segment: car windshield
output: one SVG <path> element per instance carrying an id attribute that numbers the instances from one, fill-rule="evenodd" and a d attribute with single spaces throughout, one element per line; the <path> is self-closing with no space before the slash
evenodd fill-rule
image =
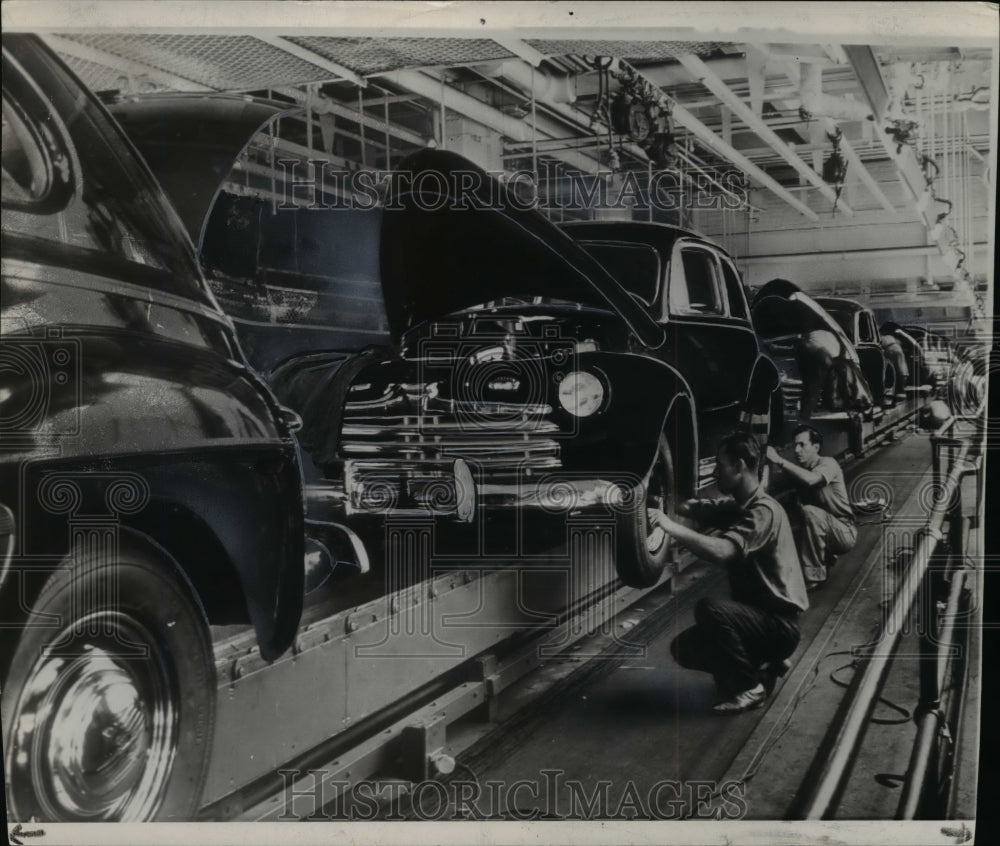
<path id="1" fill-rule="evenodd" d="M 623 288 L 644 304 L 651 305 L 655 302 L 659 291 L 660 269 L 660 261 L 656 250 L 649 245 L 617 242 L 584 242 L 580 245 L 598 261 Z"/>
<path id="2" fill-rule="evenodd" d="M 853 313 L 847 310 L 834 308 L 827 306 L 825 308 L 838 324 L 849 338 L 854 339 Z"/>

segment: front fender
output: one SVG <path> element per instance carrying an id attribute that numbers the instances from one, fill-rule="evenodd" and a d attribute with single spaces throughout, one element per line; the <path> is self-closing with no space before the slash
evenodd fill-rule
<path id="1" fill-rule="evenodd" d="M 199 517 L 224 551 L 240 581 L 249 619 L 254 627 L 261 655 L 267 660 L 275 659 L 289 647 L 297 630 L 302 610 L 305 534 L 301 481 L 293 445 L 287 444 L 279 448 L 229 449 L 210 455 L 184 457 L 150 473 L 150 484 L 163 504 L 173 503 Z M 151 530 L 162 529 L 162 543 L 171 548 L 171 525 L 168 507 L 160 524 Z M 184 568 L 199 567 L 198 550 L 191 550 L 189 559 L 180 563 Z M 198 583 L 197 573 L 191 578 Z"/>
<path id="2" fill-rule="evenodd" d="M 744 405 L 747 412 L 754 415 L 765 415 L 769 413 L 772 394 L 779 388 L 781 381 L 780 373 L 774 363 L 765 356 L 759 356 L 754 366 L 748 385 L 747 394 Z"/>
<path id="3" fill-rule="evenodd" d="M 644 479 L 655 462 L 660 436 L 671 411 L 682 399 L 693 417 L 693 392 L 681 373 L 663 362 L 643 355 L 593 352 L 579 355 L 578 369 L 597 373 L 604 384 L 606 395 L 605 406 L 593 416 L 572 421 L 578 427 L 575 434 L 563 446 L 563 463 L 567 470 L 598 474 L 617 472 Z M 697 432 L 697 427 L 692 419 L 693 432 Z"/>
<path id="4" fill-rule="evenodd" d="M 105 543 L 126 528 L 141 532 L 168 550 L 196 586 L 208 583 L 213 591 L 241 592 L 263 656 L 270 660 L 281 654 L 293 640 L 302 611 L 304 528 L 301 479 L 291 441 L 276 444 L 240 445 L 198 450 L 166 451 L 158 455 L 95 456 L 82 460 L 26 460 L 15 478 L 7 478 L 0 496 L 14 505 L 16 525 L 23 529 L 19 543 L 19 568 L 28 568 L 60 558 L 84 542 Z M 206 531 L 193 539 L 191 514 Z M 22 590 L 19 577 L 4 588 Z M 226 561 L 213 560 L 210 556 L 222 554 Z M 23 595 L 23 602 L 30 606 L 31 595 Z M 234 570 L 238 584 L 232 584 Z"/>

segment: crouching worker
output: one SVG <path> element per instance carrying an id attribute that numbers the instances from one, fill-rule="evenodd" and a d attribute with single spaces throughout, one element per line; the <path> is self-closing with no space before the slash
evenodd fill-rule
<path id="1" fill-rule="evenodd" d="M 794 462 L 783 459 L 773 447 L 768 447 L 767 458 L 770 463 L 782 469 L 789 477 L 795 488 L 802 515 L 802 525 L 798 535 L 797 548 L 808 590 L 813 590 L 827 580 L 827 565 L 831 558 L 850 551 L 856 543 L 857 531 L 852 507 L 841 468 L 834 458 L 820 455 L 822 436 L 816 429 L 802 424 L 794 430 Z"/>
<path id="2" fill-rule="evenodd" d="M 735 433 L 726 437 L 719 446 L 715 474 L 720 491 L 729 497 L 717 500 L 692 500 L 681 506 L 680 513 L 693 518 L 702 527 L 722 530 L 718 535 L 705 534 L 678 523 L 659 510 L 650 511 L 650 519 L 702 559 L 728 567 L 731 599 L 702 598 L 695 607 L 695 625 L 680 634 L 671 644 L 671 653 L 681 666 L 712 673 L 720 701 L 712 708 L 718 714 L 734 714 L 760 706 L 788 666 L 786 661 L 800 642 L 799 615 L 809 604 L 788 517 L 779 503 L 765 493 L 759 482 L 760 447 L 751 434 Z"/>

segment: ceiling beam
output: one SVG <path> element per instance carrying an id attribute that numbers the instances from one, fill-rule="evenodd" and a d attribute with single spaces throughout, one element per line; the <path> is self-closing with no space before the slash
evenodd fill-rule
<path id="1" fill-rule="evenodd" d="M 861 258 L 871 259 L 933 256 L 939 253 L 937 246 L 933 245 L 902 246 L 877 248 L 862 248 L 846 250 L 816 251 L 797 253 L 779 253 L 744 256 L 739 260 L 748 264 L 760 264 L 778 261 L 784 263 L 814 263 L 818 260 L 845 260 Z M 988 242 L 977 242 L 972 246 L 976 253 L 986 253 L 989 246 Z"/>
<path id="2" fill-rule="evenodd" d="M 834 99 L 829 96 L 822 98 L 822 79 L 820 69 L 817 65 L 808 66 L 803 70 L 797 62 L 781 57 L 775 57 L 763 48 L 758 48 L 778 64 L 793 85 L 798 87 L 801 93 L 801 99 L 784 100 L 779 104 L 785 108 L 804 106 L 805 90 L 804 86 L 811 85 L 814 100 L 821 105 Z M 897 210 L 885 195 L 863 163 L 846 136 L 842 136 L 840 143 L 841 151 L 849 166 L 854 167 L 851 173 L 856 174 L 871 194 L 886 211 L 897 214 Z M 826 134 L 835 135 L 839 127 L 831 117 L 824 115 L 817 115 L 820 127 Z M 824 50 L 832 56 L 842 55 L 845 63 L 849 60 L 842 47 L 827 45 Z"/>
<path id="3" fill-rule="evenodd" d="M 501 64 L 499 74 L 504 81 L 545 108 L 551 114 L 563 121 L 573 130 L 594 138 L 606 139 L 610 128 L 594 114 L 586 112 L 572 103 L 576 102 L 575 77 L 568 75 L 553 74 L 543 70 L 535 70 L 525 62 L 508 61 Z M 618 147 L 640 163 L 648 164 L 649 158 L 646 152 L 636 143 L 619 139 Z"/>
<path id="4" fill-rule="evenodd" d="M 690 73 L 724 103 L 730 107 L 737 116 L 778 152 L 781 157 L 797 171 L 806 180 L 817 188 L 846 215 L 853 216 L 853 211 L 843 198 L 810 167 L 760 118 L 753 113 L 700 58 L 692 54 L 679 56 L 679 60 Z"/>
<path id="5" fill-rule="evenodd" d="M 530 142 L 537 136 L 529 122 L 505 114 L 501 111 L 473 97 L 419 71 L 405 70 L 381 73 L 381 77 L 403 88 L 424 97 L 489 128 L 503 136 L 519 142 Z M 587 173 L 596 173 L 600 168 L 600 163 L 591 157 L 572 150 L 559 153 L 559 158 L 569 165 Z M 565 129 L 536 115 L 537 129 L 548 137 L 563 137 Z"/>
<path id="6" fill-rule="evenodd" d="M 349 81 L 362 88 L 368 87 L 366 79 L 347 67 L 331 61 L 309 49 L 300 46 L 282 36 L 252 33 L 252 37 L 269 44 L 299 59 L 331 73 L 335 78 Z M 311 81 L 316 82 L 328 81 L 318 79 Z"/>
<path id="7" fill-rule="evenodd" d="M 317 114 L 328 113 L 356 122 L 363 122 L 366 128 L 370 128 L 384 136 L 387 128 L 385 121 L 367 114 L 360 114 L 357 109 L 348 107 L 329 97 L 319 95 L 312 100 L 311 110 Z M 427 139 L 416 133 L 389 123 L 388 128 L 390 136 L 417 146 L 426 146 Z M 274 92 L 290 98 L 303 105 L 309 104 L 309 94 L 297 88 L 280 87 L 272 89 Z M 292 116 L 305 120 L 305 114 Z M 367 139 L 368 144 L 379 139 Z"/>
<path id="8" fill-rule="evenodd" d="M 895 163 L 901 180 L 915 200 L 919 200 L 926 188 L 922 169 L 911 147 L 905 144 L 897 154 L 895 141 L 884 131 L 891 98 L 874 53 L 869 46 L 849 45 L 844 48 L 856 73 L 863 92 L 876 118 L 875 133 L 891 159 Z M 917 205 L 917 209 L 925 225 L 929 228 L 933 225 L 932 212 Z"/>
<path id="9" fill-rule="evenodd" d="M 849 166 L 872 195 L 887 212 L 898 214 L 897 210 L 888 199 L 862 161 L 846 137 L 842 135 L 840 141 L 840 150 Z M 835 135 L 838 128 L 837 124 L 830 118 L 821 116 L 820 121 L 824 131 L 830 135 Z"/>
<path id="10" fill-rule="evenodd" d="M 491 36 L 491 40 L 512 53 L 519 58 L 524 60 L 534 67 L 538 67 L 546 60 L 547 56 L 532 47 L 522 40 L 516 38 Z"/>
<path id="11" fill-rule="evenodd" d="M 795 197 L 775 180 L 754 164 L 745 156 L 723 140 L 679 103 L 673 102 L 671 108 L 671 114 L 674 121 L 688 130 L 707 147 L 719 156 L 740 168 L 746 174 L 812 221 L 818 221 L 819 217 L 814 211 Z M 632 67 L 634 72 L 648 83 L 658 88 L 655 82 L 645 76 L 644 72 Z"/>
<path id="12" fill-rule="evenodd" d="M 209 92 L 218 90 L 194 81 L 162 70 L 158 68 L 82 44 L 70 39 L 56 35 L 46 34 L 41 37 L 56 53 L 101 65 L 125 75 L 143 76 L 170 89 L 193 92 Z"/>
<path id="13" fill-rule="evenodd" d="M 839 65 L 849 65 L 850 61 L 842 46 L 838 44 L 825 44 L 822 49 L 834 64 Z"/>
<path id="14" fill-rule="evenodd" d="M 812 221 L 818 221 L 818 214 L 800 201 L 771 177 L 731 146 L 726 143 L 691 114 L 682 106 L 675 104 L 672 109 L 672 115 L 675 122 L 687 129 L 707 147 L 721 157 L 734 164 L 755 180 Z"/>

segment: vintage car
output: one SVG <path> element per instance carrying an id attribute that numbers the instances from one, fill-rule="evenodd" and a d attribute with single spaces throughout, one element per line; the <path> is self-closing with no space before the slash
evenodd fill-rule
<path id="1" fill-rule="evenodd" d="M 926 366 L 936 387 L 942 387 L 946 385 L 951 371 L 959 357 L 955 347 L 950 338 L 923 326 L 913 325 L 903 325 L 902 329 L 919 343 Z"/>
<path id="2" fill-rule="evenodd" d="M 689 495 L 710 477 L 720 435 L 741 425 L 760 425 L 765 436 L 777 370 L 760 352 L 736 270 L 722 249 L 694 233 L 666 226 L 627 223 L 557 228 L 478 168 L 455 154 L 427 149 L 401 161 L 382 210 L 380 240 L 381 288 L 392 341 L 357 353 L 309 348 L 280 362 L 267 377 L 279 398 L 300 413 L 305 423 L 298 439 L 318 468 L 330 496 L 340 496 L 349 517 L 405 518 L 423 514 L 461 524 L 480 514 L 515 509 L 540 514 L 601 513 L 613 520 L 618 574 L 628 584 L 646 586 L 656 583 L 668 558 L 668 538 L 649 524 L 647 507 L 669 508 L 676 497 Z"/>
<path id="3" fill-rule="evenodd" d="M 935 377 L 930 368 L 920 339 L 911 331 L 892 321 L 886 321 L 879 328 L 881 338 L 891 337 L 895 339 L 902 349 L 906 361 L 908 377 L 905 385 L 910 388 L 931 387 L 935 381 Z"/>
<path id="4" fill-rule="evenodd" d="M 380 208 L 359 214 L 347 209 L 303 211 L 295 218 L 281 252 L 294 254 L 293 268 L 242 268 L 213 269 L 216 294 L 232 315 L 248 353 L 281 402 L 300 414 L 304 424 L 296 439 L 307 456 L 307 508 L 336 506 L 353 526 L 426 516 L 452 524 L 471 524 L 479 514 L 524 513 L 539 515 L 599 512 L 614 525 L 617 570 L 626 583 L 647 586 L 659 580 L 669 555 L 668 539 L 649 523 L 647 506 L 667 507 L 711 479 L 718 438 L 739 425 L 754 426 L 766 438 L 778 370 L 759 350 L 739 276 L 723 250 L 695 233 L 667 226 L 638 224 L 556 227 L 514 192 L 457 154 L 425 149 L 399 162 Z M 279 230 L 294 208 L 260 217 L 228 197 L 202 219 L 185 220 L 206 264 L 226 265 L 226 254 L 246 253 L 241 236 L 259 245 L 284 236 L 230 222 L 254 217 Z M 185 190 L 184 157 L 166 148 L 155 102 L 116 105 L 112 111 L 151 162 L 164 162 L 161 180 L 168 190 Z M 371 232 L 377 232 L 377 266 L 370 255 Z M 359 350 L 359 337 L 375 341 Z M 379 302 L 370 296 L 373 275 Z M 301 258 L 309 270 L 296 273 Z"/>
<path id="5" fill-rule="evenodd" d="M 870 415 L 875 413 L 874 400 L 862 372 L 858 354 L 840 326 L 827 311 L 790 281 L 774 278 L 753 295 L 752 306 L 753 323 L 764 350 L 778 368 L 781 379 L 780 393 L 783 415 L 779 440 L 787 440 L 796 423 L 828 415 L 855 412 Z"/>
<path id="6" fill-rule="evenodd" d="M 886 354 L 875 317 L 872 310 L 853 300 L 835 297 L 815 297 L 816 302 L 828 312 L 839 324 L 857 352 L 862 370 L 871 392 L 876 401 L 886 407 L 892 406 L 896 400 L 898 375 L 897 368 Z"/>
<path id="7" fill-rule="evenodd" d="M 285 651 L 296 633 L 303 603 L 304 543 L 301 472 L 291 431 L 298 422 L 246 364 L 232 326 L 204 282 L 191 241 L 154 177 L 104 108 L 36 36 L 3 35 L 3 235 L 0 381 L 0 577 L 3 758 L 9 819 L 24 821 L 94 821 L 193 818 L 206 773 L 213 731 L 216 683 L 209 623 L 251 622 L 262 654 L 270 660 Z M 246 138 L 277 112 L 273 107 L 226 97 L 215 107 L 218 123 L 229 122 Z M 230 164 L 244 143 L 228 136 Z"/>

